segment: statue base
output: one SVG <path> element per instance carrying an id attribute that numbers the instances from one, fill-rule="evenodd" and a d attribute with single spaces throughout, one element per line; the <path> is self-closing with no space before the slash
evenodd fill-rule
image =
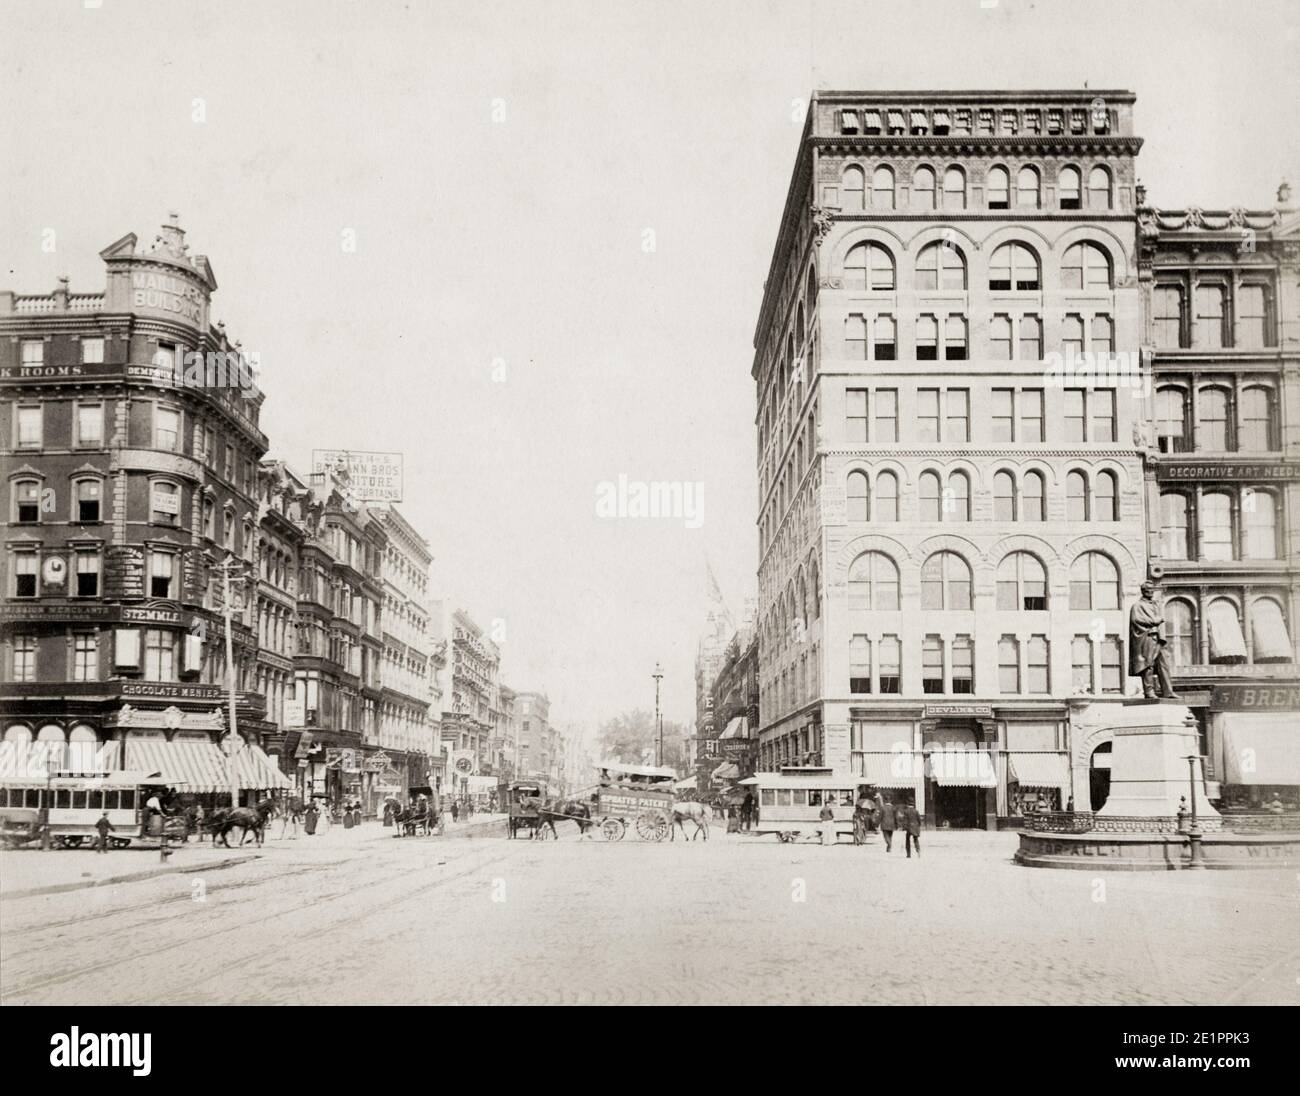
<path id="1" fill-rule="evenodd" d="M 1095 817 L 1100 821 L 1109 817 L 1167 819 L 1178 814 L 1181 799 L 1190 813 L 1194 794 L 1197 821 L 1217 826 L 1221 817 L 1205 796 L 1205 786 L 1196 724 L 1188 706 L 1173 700 L 1141 700 L 1119 706 L 1112 719 L 1113 739 L 1109 796 Z M 1188 757 L 1195 756 L 1194 780 Z"/>

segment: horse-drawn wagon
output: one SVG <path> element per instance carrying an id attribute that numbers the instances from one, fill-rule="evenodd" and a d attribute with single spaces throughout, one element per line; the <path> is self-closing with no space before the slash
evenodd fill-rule
<path id="1" fill-rule="evenodd" d="M 591 799 L 591 817 L 607 841 L 622 840 L 630 826 L 642 840 L 661 841 L 670 836 L 673 824 L 675 796 L 673 785 L 678 774 L 670 768 L 626 765 L 608 761 L 600 765 L 601 781 Z"/>

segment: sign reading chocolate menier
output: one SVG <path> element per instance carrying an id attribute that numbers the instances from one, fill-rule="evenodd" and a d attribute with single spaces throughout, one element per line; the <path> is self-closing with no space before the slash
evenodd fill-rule
<path id="1" fill-rule="evenodd" d="M 347 469 L 349 493 L 359 502 L 402 502 L 402 454 L 351 450 L 313 450 L 312 469 L 314 473 L 321 473 L 335 469 L 340 463 Z"/>

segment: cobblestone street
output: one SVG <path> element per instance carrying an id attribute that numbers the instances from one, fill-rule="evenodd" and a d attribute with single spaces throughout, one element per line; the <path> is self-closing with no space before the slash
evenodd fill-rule
<path id="1" fill-rule="evenodd" d="M 774 839 L 714 835 L 708 843 L 581 842 L 571 835 L 546 844 L 493 838 L 386 840 L 376 827 L 346 841 L 270 840 L 261 858 L 218 871 L 165 875 L 136 882 L 1 902 L 0 998 L 4 1004 L 91 1003 L 598 1003 L 676 1002 L 939 1003 L 1300 1003 L 1300 880 L 1294 871 L 1155 874 L 1033 870 L 1012 866 L 1013 834 L 926 833 L 924 859 L 908 861 L 899 849 L 777 845 Z"/>

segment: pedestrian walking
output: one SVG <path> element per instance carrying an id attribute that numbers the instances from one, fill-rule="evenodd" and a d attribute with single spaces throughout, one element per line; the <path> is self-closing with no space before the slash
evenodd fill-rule
<path id="1" fill-rule="evenodd" d="M 821 835 L 821 841 L 824 846 L 834 845 L 836 837 L 834 822 L 834 813 L 828 797 L 824 802 L 819 813 L 819 819 L 822 824 Z"/>
<path id="2" fill-rule="evenodd" d="M 453 798 L 451 802 L 451 812 L 454 824 L 459 822 L 459 812 L 460 814 L 459 800 Z"/>
<path id="3" fill-rule="evenodd" d="M 740 819 L 737 809 L 733 803 L 728 809 L 728 813 L 726 829 L 727 834 L 740 832 Z"/>
<path id="4" fill-rule="evenodd" d="M 206 819 L 206 812 L 203 805 L 200 803 L 195 805 L 194 819 L 198 842 L 202 844 Z"/>
<path id="5" fill-rule="evenodd" d="M 752 792 L 747 791 L 743 801 L 742 800 L 741 815 L 743 828 L 748 831 L 752 828 L 754 817 L 756 803 Z"/>
<path id="6" fill-rule="evenodd" d="M 108 833 L 115 830 L 105 810 L 95 824 L 98 835 L 96 842 L 96 852 L 103 853 L 108 853 Z"/>
<path id="7" fill-rule="evenodd" d="M 897 824 L 897 814 L 895 806 L 891 800 L 886 799 L 881 807 L 880 826 L 885 845 L 886 852 L 892 852 L 892 840 Z"/>
<path id="8" fill-rule="evenodd" d="M 904 808 L 903 816 L 906 832 L 905 846 L 907 857 L 911 858 L 913 845 L 915 845 L 917 857 L 920 858 L 920 839 L 921 827 L 919 814 L 914 804 L 909 804 Z"/>
<path id="9" fill-rule="evenodd" d="M 306 808 L 304 825 L 305 833 L 310 836 L 315 834 L 320 814 L 316 802 L 313 800 Z"/>

